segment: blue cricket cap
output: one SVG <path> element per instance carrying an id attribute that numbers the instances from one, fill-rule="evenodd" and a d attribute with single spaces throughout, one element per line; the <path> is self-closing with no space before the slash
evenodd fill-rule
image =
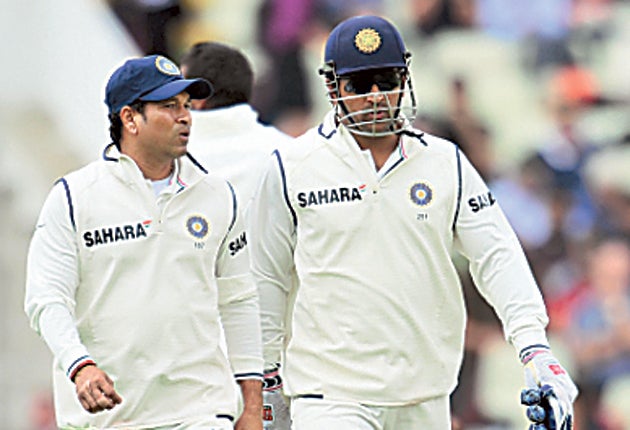
<path id="1" fill-rule="evenodd" d="M 161 101 L 172 97 L 184 91 L 188 92 L 192 99 L 205 99 L 213 94 L 212 85 L 206 80 L 201 78 L 193 79 L 185 79 L 177 65 L 166 57 L 157 55 L 152 55 L 128 60 L 112 74 L 107 83 L 105 101 L 110 113 L 118 113 L 124 106 L 129 105 L 136 101 Z"/>
<path id="2" fill-rule="evenodd" d="M 332 62 L 337 75 L 344 75 L 365 70 L 387 68 L 407 68 L 407 52 L 400 34 L 393 24 L 380 16 L 355 16 L 342 22 L 333 29 L 328 38 L 325 49 L 325 63 Z"/>

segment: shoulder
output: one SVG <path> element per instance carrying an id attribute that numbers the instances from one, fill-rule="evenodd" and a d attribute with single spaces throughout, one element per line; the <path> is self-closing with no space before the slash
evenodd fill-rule
<path id="1" fill-rule="evenodd" d="M 117 161 L 113 161 L 97 160 L 99 161 L 94 161 L 76 170 L 69 172 L 60 178 L 55 182 L 64 184 L 74 193 L 79 194 L 88 189 L 101 182 L 104 175 L 106 175 L 107 165 L 104 163 L 114 163 Z"/>
<path id="2" fill-rule="evenodd" d="M 412 160 L 412 163 L 421 163 L 438 164 L 452 168 L 456 168 L 461 162 L 460 158 L 462 155 L 456 144 L 448 140 L 417 129 L 407 129 L 404 134 L 402 143 L 403 149 Z"/>
<path id="3" fill-rule="evenodd" d="M 278 153 L 280 157 L 288 162 L 295 163 L 310 157 L 311 156 L 326 147 L 327 140 L 318 132 L 318 127 L 315 127 L 308 130 L 303 134 L 293 139 L 284 145 L 278 148 Z"/>
<path id="4" fill-rule="evenodd" d="M 201 183 L 206 189 L 209 189 L 214 192 L 231 194 L 232 190 L 232 186 L 228 180 L 223 176 L 217 173 L 209 172 L 206 174 L 204 174 Z"/>
<path id="5" fill-rule="evenodd" d="M 415 129 L 417 130 L 412 130 L 419 135 L 419 140 L 424 142 L 425 145 L 430 152 L 438 154 L 442 154 L 453 155 L 458 149 L 457 145 L 453 142 L 444 138 L 428 133 Z"/>

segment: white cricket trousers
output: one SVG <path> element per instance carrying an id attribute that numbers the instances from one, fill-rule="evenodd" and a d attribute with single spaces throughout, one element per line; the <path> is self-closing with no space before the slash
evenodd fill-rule
<path id="1" fill-rule="evenodd" d="M 436 430 L 451 430 L 450 413 L 450 405 L 448 395 L 412 405 L 398 406 L 373 406 L 356 403 L 313 398 L 293 398 L 291 404 L 292 430 L 423 430 L 427 429 Z"/>

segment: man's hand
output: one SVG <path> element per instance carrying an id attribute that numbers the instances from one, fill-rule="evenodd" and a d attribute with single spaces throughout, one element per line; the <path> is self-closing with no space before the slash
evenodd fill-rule
<path id="1" fill-rule="evenodd" d="M 262 397 L 261 393 L 262 389 L 262 381 L 255 379 L 247 379 L 238 381 L 242 394 L 244 405 L 242 413 L 236 422 L 234 428 L 236 430 L 263 430 L 262 419 Z"/>
<path id="2" fill-rule="evenodd" d="M 113 382 L 109 376 L 95 365 L 89 365 L 80 369 L 75 375 L 74 380 L 77 396 L 81 404 L 85 410 L 91 413 L 95 413 L 111 409 L 122 402 L 120 395 L 115 391 Z"/>
<path id="3" fill-rule="evenodd" d="M 263 428 L 260 413 L 256 412 L 252 412 L 245 410 L 243 412 L 237 421 L 234 428 L 236 430 L 262 430 Z"/>
<path id="4" fill-rule="evenodd" d="M 533 423 L 529 429 L 542 430 L 571 430 L 573 418 L 573 403 L 578 393 L 577 388 L 566 371 L 552 354 L 548 346 L 542 345 L 536 345 L 522 349 L 520 356 L 521 360 L 524 365 L 526 385 L 528 389 L 524 390 L 521 395 L 521 403 L 527 406 L 527 416 Z"/>

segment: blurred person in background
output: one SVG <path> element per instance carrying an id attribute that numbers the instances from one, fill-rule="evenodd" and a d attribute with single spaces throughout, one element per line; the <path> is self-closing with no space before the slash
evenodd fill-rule
<path id="1" fill-rule="evenodd" d="M 542 298 L 517 238 L 487 186 L 457 145 L 411 127 L 415 112 L 415 96 L 409 74 L 410 55 L 396 27 L 384 18 L 366 15 L 348 18 L 332 30 L 326 44 L 323 74 L 332 109 L 320 124 L 299 137 L 288 150 L 274 152 L 252 207 L 252 262 L 260 293 L 266 368 L 278 365 L 284 352 L 285 356 L 281 371 L 285 392 L 291 399 L 291 414 L 296 430 L 451 428 L 449 396 L 455 386 L 463 352 L 466 318 L 462 287 L 451 257 L 457 251 L 470 261 L 470 272 L 477 288 L 494 308 L 503 325 L 505 337 L 513 345 L 524 367 L 526 386 L 536 390 L 545 384 L 552 386 L 560 406 L 555 412 L 558 427 L 569 425 L 577 391 L 569 376 L 552 354 L 545 333 L 547 315 Z M 300 284 L 294 285 L 289 275 L 296 269 Z M 296 293 L 295 306 L 288 306 L 289 296 Z M 287 314 L 292 319 L 291 333 L 286 328 Z"/>
<path id="2" fill-rule="evenodd" d="M 267 65 L 256 84 L 252 103 L 259 112 L 261 121 L 268 124 L 272 124 L 291 136 L 298 136 L 307 130 L 312 124 L 313 102 L 311 92 L 311 80 L 305 68 L 307 44 L 314 39 L 318 40 L 340 21 L 354 14 L 377 13 L 383 9 L 383 0 L 346 0 L 342 2 L 335 0 L 261 0 L 259 7 L 256 25 L 257 43 L 265 54 Z"/>
<path id="3" fill-rule="evenodd" d="M 263 0 L 259 7 L 257 26 L 257 42 L 266 54 L 269 66 L 260 78 L 256 91 L 255 107 L 261 114 L 261 119 L 264 123 L 273 124 L 285 132 L 293 136 L 299 135 L 310 126 L 310 116 L 312 108 L 309 79 L 305 71 L 304 45 L 310 37 L 314 27 L 317 23 L 317 0 Z"/>
<path id="4" fill-rule="evenodd" d="M 408 3 L 415 31 L 423 38 L 429 38 L 441 32 L 456 29 L 466 29 L 473 28 L 477 25 L 476 18 L 477 20 L 476 0 L 410 0 Z"/>
<path id="5" fill-rule="evenodd" d="M 565 64 L 573 58 L 569 46 L 573 0 L 531 0 L 525 3 L 518 0 L 475 0 L 476 8 L 476 21 L 478 28 L 495 38 L 508 41 L 514 41 L 524 48 L 523 64 L 532 72 L 539 72 Z"/>
<path id="6" fill-rule="evenodd" d="M 108 0 L 112 10 L 127 30 L 143 55 L 159 54 L 174 59 L 176 44 L 173 40 L 176 28 L 185 18 L 185 2 L 178 0 Z"/>
<path id="7" fill-rule="evenodd" d="M 573 305 L 568 325 L 565 334 L 576 364 L 576 380 L 583 396 L 579 402 L 584 413 L 581 428 L 586 430 L 609 429 L 606 414 L 601 413 L 601 398 L 603 390 L 616 378 L 630 374 L 630 242 L 620 237 L 606 237 L 599 240 L 591 249 L 587 257 L 587 270 L 585 282 L 579 289 L 581 293 Z"/>
<path id="8" fill-rule="evenodd" d="M 597 149 L 581 122 L 586 112 L 593 108 L 600 97 L 598 85 L 594 76 L 585 66 L 569 65 L 554 70 L 547 81 L 546 96 L 546 104 L 552 123 L 550 128 L 540 141 L 538 155 L 549 169 L 552 176 L 551 187 L 564 191 L 571 201 L 566 220 L 572 227 L 565 234 L 583 234 L 593 228 L 596 215 L 591 196 L 584 180 L 583 167 L 587 159 Z"/>
<path id="9" fill-rule="evenodd" d="M 600 216 L 597 228 L 605 232 L 621 235 L 630 240 L 630 168 L 630 133 L 624 136 L 618 144 L 608 145 L 588 160 L 584 170 L 587 183 L 600 210 Z"/>
<path id="10" fill-rule="evenodd" d="M 183 56 L 180 64 L 184 76 L 188 78 L 204 78 L 212 83 L 214 92 L 211 98 L 191 101 L 193 119 L 195 126 L 191 131 L 189 149 L 193 156 L 212 172 L 224 177 L 235 187 L 240 196 L 245 213 L 250 202 L 254 195 L 268 157 L 274 150 L 290 143 L 293 138 L 274 127 L 260 122 L 258 112 L 250 105 L 255 78 L 250 62 L 240 50 L 226 44 L 215 42 L 199 42 L 190 48 Z"/>
<path id="11" fill-rule="evenodd" d="M 195 126 L 191 132 L 189 150 L 198 161 L 211 172 L 224 177 L 234 186 L 244 207 L 244 215 L 247 222 L 249 213 L 249 205 L 256 192 L 269 156 L 274 150 L 290 144 L 293 139 L 274 127 L 259 122 L 257 113 L 250 104 L 254 80 L 254 76 L 249 60 L 237 49 L 222 43 L 212 42 L 200 42 L 191 47 L 184 55 L 181 61 L 182 73 L 188 78 L 203 78 L 213 83 L 214 94 L 209 98 L 192 101 L 192 116 Z M 271 390 L 281 383 L 276 378 L 266 378 L 263 394 L 264 423 L 265 429 L 282 430 L 290 430 L 290 419 L 288 405 L 282 397 L 273 395 Z M 252 236 L 248 231 L 247 241 Z"/>
<path id="12" fill-rule="evenodd" d="M 161 55 L 130 59 L 112 73 L 107 83 L 105 101 L 109 111 L 111 143 L 104 149 L 103 158 L 59 179 L 44 202 L 28 252 L 25 309 L 32 327 L 40 334 L 54 354 L 53 375 L 57 424 L 62 428 L 213 429 L 262 430 L 262 363 L 257 291 L 251 277 L 242 217 L 234 191 L 224 179 L 210 175 L 186 152 L 191 126 L 190 99 L 205 99 L 212 94 L 211 83 L 202 79 L 185 80 L 176 64 Z M 219 347 L 221 323 L 225 332 L 228 356 Z M 244 404 L 239 411 L 237 381 Z"/>

